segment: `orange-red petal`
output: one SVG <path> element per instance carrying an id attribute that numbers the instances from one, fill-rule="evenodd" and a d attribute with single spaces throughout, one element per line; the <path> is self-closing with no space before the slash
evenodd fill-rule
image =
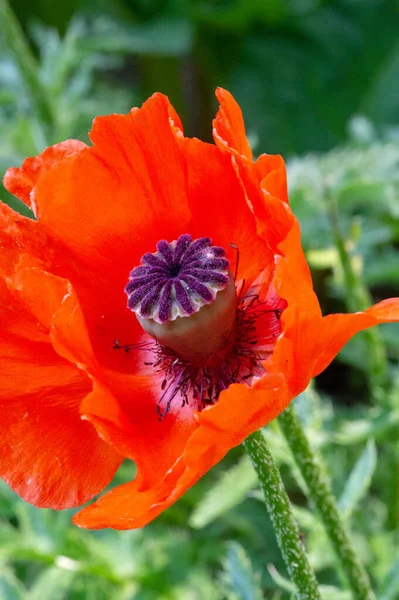
<path id="1" fill-rule="evenodd" d="M 390 298 L 379 303 L 362 312 L 351 314 L 334 314 L 328 315 L 322 319 L 319 327 L 314 323 L 314 344 L 311 350 L 315 361 L 312 370 L 311 377 L 316 376 L 326 368 L 337 354 L 353 335 L 360 331 L 384 322 L 394 322 L 399 321 L 399 298 Z"/>
<path id="2" fill-rule="evenodd" d="M 188 230 L 194 237 L 209 236 L 213 243 L 224 247 L 231 262 L 233 271 L 239 253 L 238 278 L 251 282 L 266 268 L 273 265 L 273 256 L 266 242 L 258 235 L 256 219 L 247 201 L 241 182 L 238 178 L 231 162 L 230 156 L 212 145 L 193 139 L 178 137 L 177 141 L 180 147 L 186 175 L 187 194 L 190 212 L 192 216 Z"/>
<path id="3" fill-rule="evenodd" d="M 88 380 L 72 366 L 61 361 L 57 363 L 47 345 L 17 341 L 13 343 L 0 340 L 0 366 L 4 374 L 1 378 L 0 408 L 2 415 L 0 426 L 0 475 L 23 499 L 39 507 L 66 508 L 81 505 L 100 492 L 111 480 L 122 458 L 100 439 L 91 424 L 80 421 L 78 407 L 90 387 Z"/>
<path id="4" fill-rule="evenodd" d="M 82 142 L 78 140 L 67 140 L 45 149 L 40 155 L 26 159 L 20 168 L 8 168 L 3 182 L 6 189 L 21 200 L 35 212 L 35 204 L 32 192 L 38 183 L 42 175 L 56 164 L 67 157 L 78 153 L 87 146 Z"/>
<path id="5" fill-rule="evenodd" d="M 252 160 L 252 152 L 246 136 L 245 127 L 242 112 L 238 104 L 230 93 L 226 90 L 222 88 L 217 88 L 216 92 L 216 96 L 220 104 L 219 110 L 213 122 L 213 133 L 216 144 L 224 149 L 228 148 L 243 157 Z"/>
<path id="6" fill-rule="evenodd" d="M 285 164 L 282 156 L 262 154 L 257 160 L 255 165 L 252 161 L 252 153 L 246 135 L 244 121 L 240 107 L 232 95 L 227 91 L 218 87 L 215 94 L 221 106 L 213 123 L 213 133 L 216 144 L 244 164 L 246 168 L 256 174 L 256 179 L 267 193 L 288 203 L 288 194 Z"/>
<path id="7" fill-rule="evenodd" d="M 135 461 L 138 469 L 137 485 L 138 489 L 148 489 L 162 479 L 183 451 L 187 440 L 195 427 L 193 416 L 193 409 L 189 406 L 180 409 L 180 403 L 177 404 L 177 410 L 172 410 L 164 421 L 160 421 L 155 409 L 161 390 L 159 378 L 153 375 L 148 377 L 130 376 L 110 372 L 105 374 L 105 383 L 95 382 L 92 394 L 85 399 L 81 406 L 81 412 L 84 418 L 92 422 L 99 432 L 102 438 L 108 441 L 125 456 Z"/>
<path id="8" fill-rule="evenodd" d="M 285 163 L 283 159 L 280 155 L 273 155 L 261 154 L 256 162 L 256 170 L 259 181 L 263 190 L 265 190 L 268 194 L 288 203 L 288 198 L 287 177 Z"/>
<path id="9" fill-rule="evenodd" d="M 82 315 L 69 282 L 43 270 L 43 263 L 37 256 L 45 257 L 48 250 L 44 233 L 40 231 L 38 223 L 18 216 L 10 209 L 3 208 L 0 215 L 2 225 L 0 240 L 2 252 L 0 288 L 0 408 L 2 416 L 0 426 L 0 474 L 22 497 L 38 506 L 61 508 L 80 505 L 93 497 L 109 483 L 122 459 L 121 455 L 99 438 L 94 428 L 81 420 L 79 410 L 80 403 L 92 388 L 91 380 L 82 370 L 83 366 L 95 366 Z"/>
<path id="10" fill-rule="evenodd" d="M 113 115 L 95 119 L 90 136 L 94 145 L 58 164 L 44 175 L 37 189 L 36 198 L 38 217 L 45 228 L 68 247 L 72 248 L 81 261 L 91 266 L 93 274 L 102 273 L 123 286 L 132 267 L 138 264 L 141 257 L 146 251 L 154 251 L 156 242 L 162 237 L 175 240 L 190 219 L 187 200 L 184 171 L 181 162 L 180 155 L 169 120 L 169 104 L 166 98 L 160 94 L 156 94 L 139 109 L 133 109 L 129 115 Z"/>
<path id="11" fill-rule="evenodd" d="M 37 222 L 21 215 L 16 212 L 4 203 L 0 202 L 0 277 L 3 278 L 14 271 L 18 264 L 21 260 L 21 256 L 27 256 L 31 257 L 32 264 L 44 261 L 48 261 L 52 253 L 51 244 L 45 231 L 39 227 Z"/>
<path id="12" fill-rule="evenodd" d="M 9 280 L 10 291 L 4 287 L 0 290 L 4 320 L 0 334 L 0 408 L 2 416 L 0 426 L 0 475 L 21 497 L 37 506 L 63 508 L 81 505 L 102 490 L 112 478 L 122 459 L 117 453 L 100 439 L 91 425 L 80 420 L 79 405 L 91 388 L 90 380 L 75 366 L 56 354 L 48 339 L 45 324 L 30 313 L 29 306 L 19 293 L 23 288 L 21 281 Z M 38 332 L 37 339 L 23 338 L 24 323 L 28 333 L 32 332 L 34 323 Z M 48 299 L 49 305 L 56 304 L 56 298 L 52 294 Z M 14 326 L 17 310 L 20 326 Z M 25 275 L 24 285 L 29 286 L 31 282 Z M 38 311 L 44 318 L 44 311 L 42 306 Z M 7 304 L 5 311 L 3 302 Z"/>
<path id="13" fill-rule="evenodd" d="M 250 433 L 276 417 L 287 404 L 287 392 L 284 379 L 281 375 L 265 377 L 252 387 L 240 384 L 233 385 L 221 395 L 217 404 L 204 410 L 198 417 L 198 422 L 193 432 L 188 439 L 182 451 L 176 453 L 176 459 L 169 469 L 155 479 L 150 487 L 142 486 L 140 479 L 118 487 L 78 513 L 74 518 L 75 523 L 83 527 L 93 528 L 112 527 L 118 529 L 126 529 L 142 527 L 173 503 L 213 466 L 222 459 L 229 449 L 241 443 Z"/>

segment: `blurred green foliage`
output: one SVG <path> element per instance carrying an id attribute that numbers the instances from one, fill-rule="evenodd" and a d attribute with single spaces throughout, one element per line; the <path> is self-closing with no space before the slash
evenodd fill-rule
<path id="1" fill-rule="evenodd" d="M 282 152 L 291 158 L 288 165 L 291 203 L 302 227 L 304 247 L 313 272 L 315 286 L 325 311 L 358 310 L 366 303 L 399 293 L 399 130 L 394 128 L 399 116 L 399 42 L 399 13 L 397 3 L 389 0 L 267 0 L 116 0 L 31 3 L 15 0 L 11 3 L 23 28 L 9 39 L 4 28 L 0 36 L 0 172 L 41 151 L 46 145 L 71 137 L 86 140 L 92 118 L 98 114 L 125 112 L 157 90 L 167 93 L 184 119 L 187 133 L 209 140 L 216 105 L 212 93 L 217 84 L 232 90 L 244 110 L 248 133 L 255 152 Z M 236 448 L 179 501 L 144 530 L 119 533 L 111 530 L 83 532 L 70 524 L 71 510 L 58 513 L 32 508 L 18 499 L 4 484 L 0 485 L 0 600 L 201 600 L 232 600 L 289 599 L 293 594 L 249 462 Z M 358 552 L 370 572 L 380 600 L 399 599 L 399 447 L 399 327 L 387 325 L 376 332 L 359 335 L 341 352 L 339 359 L 295 402 L 314 446 L 321 449 L 330 470 L 342 513 L 353 531 Z M 265 430 L 269 444 L 282 470 L 312 563 L 323 586 L 323 599 L 348 600 L 348 592 L 341 587 L 335 560 L 318 517 L 304 502 L 304 486 L 276 422 Z M 125 463 L 117 475 L 116 485 L 131 478 L 131 466 Z M 22 205 L 3 191 L 3 198 L 21 211 Z M 0 0 L 0 12 L 4 18 L 5 2 Z"/>
<path id="2" fill-rule="evenodd" d="M 116 79 L 125 84 L 121 92 L 128 90 L 138 93 L 130 98 L 131 102 L 143 99 L 155 90 L 167 93 L 175 106 L 184 115 L 188 134 L 210 138 L 210 121 L 214 112 L 213 89 L 220 84 L 234 93 L 245 113 L 249 132 L 258 142 L 257 149 L 290 154 L 329 149 L 345 139 L 348 121 L 355 114 L 365 115 L 380 129 L 397 122 L 399 115 L 397 84 L 399 77 L 399 13 L 396 0 L 201 0 L 85 0 L 58 3 L 57 8 L 51 0 L 29 3 L 24 0 L 13 0 L 12 5 L 28 32 L 36 22 L 55 27 L 63 34 L 70 28 L 69 18 L 80 12 L 86 29 L 73 30 L 76 38 L 74 58 L 88 69 L 93 55 L 102 55 L 95 71 L 95 80 L 105 69 L 110 76 L 118 70 L 106 64 L 117 55 L 123 64 Z M 42 32 L 31 37 L 32 47 L 37 54 L 53 47 L 55 33 L 48 36 Z M 62 109 L 55 98 L 54 115 Z M 58 82 L 64 75 L 61 68 L 55 77 Z M 113 90 L 116 101 L 120 95 Z"/>

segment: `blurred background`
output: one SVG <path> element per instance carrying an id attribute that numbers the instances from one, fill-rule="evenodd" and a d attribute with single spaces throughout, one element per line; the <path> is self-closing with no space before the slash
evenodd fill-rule
<path id="1" fill-rule="evenodd" d="M 86 140 L 93 116 L 130 110 L 157 90 L 166 93 L 183 119 L 186 134 L 211 141 L 211 121 L 217 109 L 213 91 L 217 85 L 230 89 L 242 107 L 253 152 L 283 153 L 288 165 L 291 203 L 301 225 L 304 245 L 324 312 L 359 310 L 384 297 L 399 295 L 399 4 L 397 0 L 66 0 L 0 1 L 0 172 L 20 164 L 26 156 L 39 154 L 46 146 L 71 137 Z M 111 530 L 83 532 L 70 524 L 72 511 L 56 512 L 35 509 L 21 502 L 4 483 L 0 485 L 0 600 L 203 600 L 231 600 L 290 599 L 292 592 L 253 473 L 240 448 L 236 449 L 178 502 L 143 530 L 119 533 Z M 399 600 L 399 327 L 389 325 L 358 335 L 296 403 L 313 444 L 320 449 L 330 470 L 342 513 L 352 529 L 359 554 L 370 572 L 380 600 Z M 282 471 L 313 564 L 322 583 L 325 600 L 349 600 L 320 521 L 305 501 L 304 487 L 276 421 L 266 428 L 267 438 Z M 118 474 L 116 484 L 134 477 L 133 465 L 125 463 Z M 1 198 L 27 215 L 27 209 L 2 188 Z"/>

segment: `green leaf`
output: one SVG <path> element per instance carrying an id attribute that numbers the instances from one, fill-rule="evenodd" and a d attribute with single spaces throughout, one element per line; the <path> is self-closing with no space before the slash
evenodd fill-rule
<path id="1" fill-rule="evenodd" d="M 341 590 L 335 586 L 325 585 L 320 585 L 320 592 L 323 600 L 352 600 L 352 595 L 350 592 Z"/>
<path id="2" fill-rule="evenodd" d="M 367 269 L 365 269 L 364 275 L 365 283 L 369 286 L 374 286 L 383 285 L 387 282 L 389 282 L 393 285 L 399 285 L 399 252 L 396 250 L 388 247 L 382 256 L 374 256 L 371 261 L 367 265 Z"/>
<path id="3" fill-rule="evenodd" d="M 325 585 L 320 585 L 319 588 L 322 600 L 352 600 L 352 596 L 350 592 L 341 590 L 335 586 Z M 278 587 L 291 593 L 293 598 L 295 597 L 295 588 L 293 584 L 287 579 L 281 575 L 273 565 L 268 565 L 268 570 L 273 580 Z"/>
<path id="4" fill-rule="evenodd" d="M 295 595 L 296 589 L 293 583 L 289 580 L 281 575 L 278 571 L 274 566 L 275 565 L 270 564 L 267 568 L 271 577 L 278 587 L 291 593 Z"/>
<path id="5" fill-rule="evenodd" d="M 344 490 L 339 500 L 338 505 L 342 515 L 345 518 L 349 518 L 359 501 L 366 493 L 370 485 L 371 481 L 377 462 L 377 456 L 375 444 L 373 440 L 369 440 L 365 448 L 350 474 Z"/>
<path id="6" fill-rule="evenodd" d="M 51 567 L 40 574 L 31 588 L 28 595 L 27 600 L 64 600 L 66 593 L 70 587 L 75 576 L 75 574 L 72 570 L 60 569 L 56 567 Z"/>
<path id="7" fill-rule="evenodd" d="M 193 512 L 188 523 L 194 528 L 201 528 L 209 524 L 217 518 L 242 502 L 247 494 L 257 483 L 257 478 L 248 458 L 244 457 L 240 462 L 222 475 L 220 479 L 214 486 L 205 496 Z"/>
<path id="8" fill-rule="evenodd" d="M 380 592 L 378 596 L 379 600 L 396 600 L 399 596 L 399 560 L 396 560 L 393 564 L 383 584 Z"/>
<path id="9" fill-rule="evenodd" d="M 239 544 L 235 542 L 229 542 L 227 554 L 224 563 L 224 572 L 221 578 L 221 583 L 226 593 L 228 600 L 264 600 L 260 588 L 260 575 L 254 572 L 252 565 L 243 547 Z"/>
<path id="10" fill-rule="evenodd" d="M 63 600 L 66 596 L 67 591 L 71 585 L 75 575 L 73 570 L 62 569 L 55 567 L 50 567 L 40 574 L 31 588 L 27 597 L 27 600 Z"/>
<path id="11" fill-rule="evenodd" d="M 23 600 L 24 596 L 24 589 L 20 581 L 19 581 L 11 570 L 0 566 L 0 596 L 1 600 Z"/>
<path id="12" fill-rule="evenodd" d="M 314 431 L 319 431 L 322 427 L 321 400 L 319 395 L 314 388 L 313 383 L 311 383 L 306 390 L 299 395 L 295 400 L 295 405 L 302 423 L 306 429 L 310 429 Z"/>
<path id="13" fill-rule="evenodd" d="M 127 26 L 123 24 L 110 21 L 106 19 L 96 19 L 93 33 L 80 41 L 81 49 L 87 52 L 91 52 L 129 53 L 149 55 L 181 56 L 191 51 L 193 40 L 193 33 L 191 24 L 183 18 L 174 18 L 170 17 L 155 19 L 146 23 L 135 24 L 131 23 Z"/>
<path id="14" fill-rule="evenodd" d="M 332 436 L 334 443 L 346 446 L 363 442 L 364 443 L 371 438 L 379 440 L 383 440 L 392 430 L 397 428 L 399 421 L 399 410 L 394 410 L 390 409 L 381 409 L 370 411 L 366 418 L 349 420 L 343 420 L 337 425 L 335 433 Z"/>

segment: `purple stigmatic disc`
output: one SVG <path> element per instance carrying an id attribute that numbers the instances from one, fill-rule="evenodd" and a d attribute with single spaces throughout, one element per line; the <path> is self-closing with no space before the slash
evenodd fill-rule
<path id="1" fill-rule="evenodd" d="M 229 262 L 226 258 L 224 248 L 213 246 L 210 238 L 202 237 L 193 241 L 189 234 L 183 234 L 177 240 L 170 243 L 164 240 L 159 241 L 156 246 L 157 252 L 144 254 L 141 260 L 141 265 L 131 271 L 129 281 L 125 289 L 128 299 L 128 308 L 142 318 L 151 319 L 162 324 L 175 320 L 178 316 L 185 317 L 199 311 L 201 307 L 214 301 L 218 292 L 226 288 L 229 281 Z"/>

